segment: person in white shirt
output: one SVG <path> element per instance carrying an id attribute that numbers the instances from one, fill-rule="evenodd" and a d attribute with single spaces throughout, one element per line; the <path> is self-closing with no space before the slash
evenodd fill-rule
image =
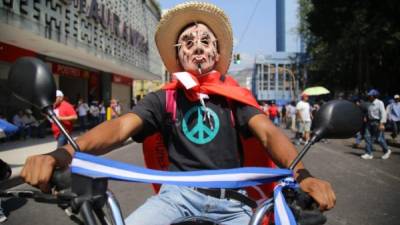
<path id="1" fill-rule="evenodd" d="M 90 110 L 88 111 L 90 111 L 91 119 L 91 127 L 97 126 L 100 122 L 99 119 L 100 121 L 100 111 L 97 101 L 92 101 L 90 106 Z"/>
<path id="2" fill-rule="evenodd" d="M 296 108 L 297 115 L 297 119 L 299 123 L 299 132 L 302 133 L 303 139 L 306 143 L 308 142 L 310 138 L 311 120 L 311 108 L 309 103 L 308 102 L 309 97 L 305 94 L 301 95 L 302 100 L 297 103 Z"/>
<path id="3" fill-rule="evenodd" d="M 89 110 L 90 110 L 88 105 L 81 97 L 78 102 L 77 111 L 78 111 L 78 115 L 80 126 L 81 131 L 86 131 L 87 129 L 87 123 L 88 125 L 87 116 Z"/>
<path id="4" fill-rule="evenodd" d="M 106 119 L 106 108 L 104 102 L 105 101 L 101 101 L 99 105 L 100 115 L 100 123 L 105 121 Z"/>
<path id="5" fill-rule="evenodd" d="M 41 138 L 44 136 L 43 133 L 42 128 L 40 125 L 39 121 L 34 117 L 32 112 L 30 109 L 26 109 L 22 118 L 23 121 L 25 125 L 25 129 L 26 129 L 29 136 L 32 137 L 37 137 Z"/>

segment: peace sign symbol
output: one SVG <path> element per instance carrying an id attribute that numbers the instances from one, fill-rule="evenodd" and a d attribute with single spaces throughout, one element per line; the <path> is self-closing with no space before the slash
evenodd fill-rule
<path id="1" fill-rule="evenodd" d="M 213 129 L 209 128 L 207 125 L 208 122 L 204 120 L 203 115 L 205 109 L 200 106 L 195 106 L 188 111 L 185 115 L 183 119 L 182 128 L 184 135 L 192 142 L 198 144 L 204 144 L 209 142 L 214 139 L 218 131 L 220 126 L 219 119 L 216 113 L 210 109 L 208 109 L 211 117 L 214 124 Z M 192 115 L 196 114 L 197 111 L 197 121 L 195 125 L 189 130 L 188 126 L 188 122 Z"/>

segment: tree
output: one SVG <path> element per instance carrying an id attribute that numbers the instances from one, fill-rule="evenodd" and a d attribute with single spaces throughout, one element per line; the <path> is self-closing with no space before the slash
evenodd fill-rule
<path id="1" fill-rule="evenodd" d="M 324 85 L 333 90 L 356 92 L 363 92 L 369 88 L 374 87 L 380 89 L 382 93 L 392 94 L 398 90 L 400 66 L 400 43 L 400 2 L 395 0 L 371 0 L 367 1 L 361 0 L 354 0 L 350 1 L 342 0 L 331 1 L 327 0 L 299 0 L 300 6 L 300 24 L 299 32 L 306 37 L 307 51 L 312 60 L 309 68 L 310 82 Z"/>

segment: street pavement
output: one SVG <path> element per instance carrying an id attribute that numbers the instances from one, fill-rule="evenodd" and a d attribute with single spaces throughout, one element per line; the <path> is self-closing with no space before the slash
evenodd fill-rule
<path id="1" fill-rule="evenodd" d="M 327 225 L 372 225 L 376 224 L 395 225 L 400 221 L 398 210 L 400 199 L 400 151 L 398 147 L 392 146 L 393 153 L 390 159 L 384 160 L 379 158 L 382 154 L 379 147 L 375 153 L 376 158 L 372 160 L 361 160 L 359 156 L 365 152 L 361 149 L 351 149 L 352 139 L 347 140 L 331 140 L 327 143 L 319 143 L 312 147 L 304 160 L 306 166 L 314 176 L 327 180 L 332 184 L 337 196 L 337 203 L 334 209 L 326 213 L 328 220 Z M 23 225 L 28 224 L 52 224 L 56 223 L 62 225 L 73 224 L 62 210 L 55 206 L 22 199 L 4 199 L 5 208 L 9 215 L 9 219 L 5 224 Z M 111 181 L 109 187 L 115 194 L 121 206 L 124 217 L 142 204 L 153 193 L 149 185 Z M 137 143 L 130 143 L 106 155 L 108 157 L 125 162 L 139 165 L 143 165 L 143 158 L 141 152 L 141 145 Z M 50 140 L 37 143 L 30 154 L 35 152 L 39 146 L 45 153 L 44 146 L 48 146 L 51 151 L 56 144 Z M 12 189 L 28 189 L 29 185 L 21 184 Z M 0 155 L 12 149 L 4 149 L 0 144 Z M 14 160 L 15 167 L 24 163 Z"/>
<path id="2" fill-rule="evenodd" d="M 0 187 L 4 188 L 5 187 L 19 183 L 18 177 L 26 159 L 30 156 L 38 154 L 44 154 L 49 152 L 55 149 L 57 144 L 54 137 L 52 135 L 48 135 L 40 139 L 36 138 L 28 138 L 25 140 L 20 140 L 8 141 L 0 144 L 0 158 L 9 164 L 12 170 L 12 174 L 10 180 L 5 181 L 0 183 Z M 74 132 L 71 136 L 75 137 L 79 135 L 79 132 Z"/>

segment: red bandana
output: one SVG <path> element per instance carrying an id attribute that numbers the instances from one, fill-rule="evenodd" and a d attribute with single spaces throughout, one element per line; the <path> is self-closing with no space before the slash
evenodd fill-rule
<path id="1" fill-rule="evenodd" d="M 182 88 L 185 92 L 186 95 L 189 100 L 194 101 L 199 100 L 199 94 L 205 94 L 210 95 L 215 94 L 224 96 L 231 99 L 254 107 L 260 109 L 260 107 L 250 91 L 248 89 L 240 87 L 236 81 L 230 76 L 225 75 L 225 79 L 221 79 L 221 74 L 217 71 L 213 70 L 207 74 L 197 77 L 187 72 L 174 73 L 174 80 L 170 83 L 164 85 L 163 89 L 169 90 L 174 89 Z"/>

